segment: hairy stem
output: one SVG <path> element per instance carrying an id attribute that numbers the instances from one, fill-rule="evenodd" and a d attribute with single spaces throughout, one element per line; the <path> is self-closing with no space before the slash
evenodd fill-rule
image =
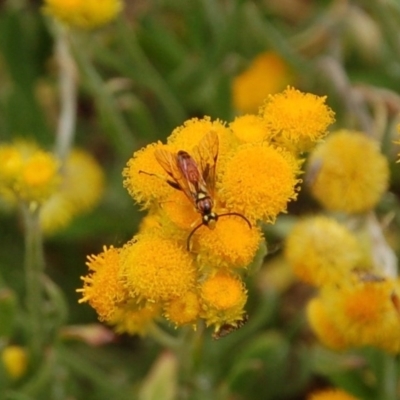
<path id="1" fill-rule="evenodd" d="M 22 208 L 25 230 L 25 263 L 26 306 L 29 324 L 28 335 L 30 342 L 30 347 L 33 360 L 37 360 L 41 358 L 43 344 L 43 284 L 44 261 L 43 252 L 43 244 L 40 225 L 39 216 L 40 207 L 36 205 L 28 205 L 24 204 Z"/>

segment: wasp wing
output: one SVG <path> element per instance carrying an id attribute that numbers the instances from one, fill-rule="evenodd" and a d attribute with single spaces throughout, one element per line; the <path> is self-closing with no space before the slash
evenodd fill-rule
<path id="1" fill-rule="evenodd" d="M 165 149 L 159 148 L 161 149 L 156 149 L 154 153 L 155 157 L 158 162 L 166 172 L 175 184 L 176 183 L 180 190 L 182 190 L 189 199 L 193 202 L 193 197 L 192 192 L 185 177 L 184 176 L 177 162 L 177 155 Z M 172 186 L 175 188 L 175 186 L 171 185 Z"/>
<path id="2" fill-rule="evenodd" d="M 217 133 L 215 131 L 211 131 L 203 137 L 197 146 L 194 147 L 192 151 L 195 159 L 202 173 L 203 178 L 206 184 L 208 190 L 213 196 L 215 188 L 215 175 L 216 165 L 218 157 L 219 145 L 219 141 Z"/>

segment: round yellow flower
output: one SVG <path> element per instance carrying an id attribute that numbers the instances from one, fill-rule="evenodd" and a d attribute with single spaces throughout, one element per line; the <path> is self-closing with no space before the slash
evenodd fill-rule
<path id="1" fill-rule="evenodd" d="M 60 181 L 59 170 L 59 162 L 51 153 L 41 150 L 33 143 L 20 140 L 11 145 L 4 145 L 0 146 L 0 156 L 2 161 L 0 167 L 0 191 L 5 195 L 6 199 L 12 202 L 18 199 L 27 202 L 43 203 L 47 199 L 58 189 Z"/>
<path id="2" fill-rule="evenodd" d="M 299 163 L 290 153 L 275 148 L 263 142 L 263 143 L 244 144 L 238 147 L 226 164 L 224 173 L 221 179 L 220 189 L 219 193 L 221 200 L 225 202 L 228 210 L 243 214 L 252 221 L 261 220 L 268 222 L 274 222 L 278 214 L 286 211 L 287 203 L 296 198 L 296 186 L 300 181 L 297 176 L 300 172 Z"/>
<path id="3" fill-rule="evenodd" d="M 214 229 L 208 229 L 206 226 L 198 230 L 198 238 L 197 245 L 193 248 L 198 248 L 199 254 L 199 258 L 201 265 L 210 266 L 213 268 L 225 267 L 230 268 L 243 268 L 249 265 L 252 261 L 262 240 L 262 234 L 260 230 L 257 226 L 250 227 L 247 222 L 238 216 L 223 216 L 218 221 Z"/>
<path id="4" fill-rule="evenodd" d="M 234 78 L 232 85 L 233 104 L 235 109 L 243 113 L 251 113 L 256 112 L 263 102 L 266 97 L 270 94 L 276 93 L 282 90 L 293 81 L 293 74 L 287 63 L 277 54 L 273 52 L 265 52 L 260 54 L 254 59 L 246 70 Z"/>
<path id="5" fill-rule="evenodd" d="M 251 114 L 247 114 L 242 116 L 236 117 L 234 121 L 229 125 L 230 128 L 238 139 L 242 142 L 256 142 L 264 140 L 267 134 L 264 121 L 260 116 Z"/>
<path id="6" fill-rule="evenodd" d="M 172 298 L 181 296 L 194 287 L 196 277 L 196 273 L 191 256 L 183 247 L 173 240 L 163 238 L 156 233 L 150 231 L 136 236 L 133 241 L 127 244 L 124 248 L 121 254 L 121 259 L 122 269 L 121 274 L 126 282 L 126 287 L 132 296 L 146 301 L 155 302 L 171 300 Z"/>
<path id="7" fill-rule="evenodd" d="M 246 302 L 247 298 L 246 290 L 243 283 L 239 277 L 225 272 L 218 272 L 217 274 L 210 276 L 201 283 L 200 290 L 200 295 L 202 307 L 202 317 L 206 322 L 206 326 L 215 325 L 215 330 L 218 331 L 220 327 L 226 324 L 234 324 L 243 319 L 244 312 L 243 308 Z"/>
<path id="8" fill-rule="evenodd" d="M 21 378 L 25 373 L 27 369 L 28 365 L 28 354 L 26 349 L 20 346 L 14 345 L 10 345 L 3 348 L 1 352 L 1 358 L 6 371 L 11 378 L 16 379 Z"/>
<path id="9" fill-rule="evenodd" d="M 103 252 L 98 255 L 89 256 L 87 264 L 90 272 L 87 276 L 81 278 L 84 284 L 82 289 L 77 289 L 77 292 L 82 293 L 82 297 L 78 303 L 88 302 L 97 312 L 100 320 L 109 321 L 112 319 L 119 305 L 129 300 L 128 293 L 124 286 L 120 276 L 119 275 L 121 266 L 120 255 L 120 249 L 112 247 L 108 248 L 104 247 Z"/>
<path id="10" fill-rule="evenodd" d="M 285 257 L 291 265 L 296 275 L 303 281 L 318 287 L 328 284 L 332 284 L 338 283 L 347 278 L 351 270 L 356 267 L 362 258 L 362 252 L 354 235 L 345 227 L 332 218 L 321 216 L 307 218 L 298 222 L 293 228 L 286 239 L 285 250 Z"/>
<path id="11" fill-rule="evenodd" d="M 327 128 L 334 120 L 334 113 L 325 103 L 326 97 L 321 97 L 308 93 L 303 93 L 289 86 L 284 92 L 269 96 L 263 107 L 260 111 L 261 115 L 264 120 L 266 129 L 270 138 L 275 142 L 288 148 L 302 152 L 310 149 L 317 142 L 327 134 Z"/>
<path id="12" fill-rule="evenodd" d="M 379 151 L 378 144 L 363 134 L 355 131 L 341 130 L 332 135 L 314 150 L 309 159 L 308 170 L 311 191 L 314 197 L 327 209 L 333 211 L 340 211 L 348 213 L 362 213 L 374 208 L 388 187 L 389 175 L 388 161 Z"/>
<path id="13" fill-rule="evenodd" d="M 166 305 L 164 309 L 164 314 L 166 318 L 177 326 L 181 326 L 189 324 L 196 326 L 195 324 L 199 317 L 200 313 L 200 305 L 197 292 L 191 291 L 187 291 L 183 296 L 174 298 L 169 301 Z"/>
<path id="14" fill-rule="evenodd" d="M 115 19 L 124 6 L 121 0 L 45 0 L 44 10 L 47 14 L 51 15 L 62 22 L 70 26 L 85 29 L 92 29 L 106 24 Z"/>
<path id="15" fill-rule="evenodd" d="M 59 168 L 59 163 L 53 155 L 44 151 L 38 150 L 32 154 L 29 158 L 25 160 L 15 185 L 15 190 L 18 198 L 28 202 L 37 202 L 42 203 L 54 193 L 58 187 L 60 182 L 60 177 L 58 172 Z"/>

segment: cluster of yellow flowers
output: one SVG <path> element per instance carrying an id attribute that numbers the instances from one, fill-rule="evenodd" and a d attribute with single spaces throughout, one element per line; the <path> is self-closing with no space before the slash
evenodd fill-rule
<path id="1" fill-rule="evenodd" d="M 332 217 L 324 216 L 313 216 L 302 220 L 297 223 L 287 238 L 285 253 L 297 276 L 302 280 L 320 289 L 318 296 L 310 301 L 307 311 L 310 324 L 318 337 L 325 345 L 336 350 L 362 346 L 374 346 L 397 354 L 400 350 L 400 283 L 397 278 L 385 276 L 381 265 L 376 265 L 360 236 Z M 364 215 L 375 207 L 388 186 L 389 176 L 388 161 L 380 152 L 376 142 L 359 132 L 342 130 L 333 134 L 312 152 L 308 166 L 308 173 L 311 192 L 328 211 L 334 211 L 343 215 Z"/>
<path id="2" fill-rule="evenodd" d="M 325 135 L 327 127 L 333 120 L 333 113 L 325 104 L 325 98 L 303 93 L 290 87 L 283 92 L 268 98 L 258 114 L 239 117 L 229 125 L 207 118 L 189 120 L 173 131 L 166 143 L 153 143 L 134 153 L 123 172 L 125 186 L 131 195 L 148 213 L 134 238 L 121 248 L 107 247 L 101 254 L 88 257 L 89 275 L 82 278 L 84 282 L 81 302 L 88 302 L 97 312 L 100 319 L 115 326 L 118 332 L 146 334 L 157 318 L 164 318 L 177 327 L 188 325 L 195 329 L 200 321 L 212 327 L 216 336 L 242 325 L 246 318 L 244 307 L 248 296 L 242 274 L 252 262 L 263 240 L 260 223 L 274 223 L 278 214 L 286 211 L 288 201 L 296 199 L 301 163 L 299 153 Z M 211 209 L 206 210 L 205 205 L 211 205 Z"/>
<path id="3" fill-rule="evenodd" d="M 69 26 L 84 29 L 91 29 L 99 27 L 108 23 L 114 19 L 123 8 L 123 2 L 120 0 L 44 0 L 44 12 L 52 16 Z"/>
<path id="4" fill-rule="evenodd" d="M 0 145 L 0 198 L 4 202 L 11 206 L 21 202 L 35 208 L 40 206 L 40 213 L 41 225 L 45 233 L 51 233 L 67 225 L 73 217 L 88 211 L 95 206 L 101 197 L 104 185 L 104 175 L 102 170 L 95 159 L 85 151 L 76 149 L 72 150 L 62 167 L 56 156 L 39 148 L 35 143 L 17 139 L 16 143 Z"/>

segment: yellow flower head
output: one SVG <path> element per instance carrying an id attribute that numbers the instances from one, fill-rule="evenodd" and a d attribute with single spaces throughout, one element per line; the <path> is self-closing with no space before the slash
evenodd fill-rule
<path id="1" fill-rule="evenodd" d="M 73 216 L 81 214 L 86 212 L 93 208 L 99 201 L 103 193 L 104 187 L 104 175 L 100 166 L 94 158 L 88 153 L 82 150 L 77 149 L 73 149 L 66 160 L 62 170 L 61 182 L 59 190 L 43 204 L 40 217 L 43 229 L 46 233 L 50 233 L 68 224 Z"/>
<path id="2" fill-rule="evenodd" d="M 345 350 L 349 345 L 344 334 L 336 326 L 328 312 L 324 303 L 318 296 L 309 302 L 307 306 L 307 316 L 309 323 L 319 340 L 326 346 L 334 350 Z"/>
<path id="3" fill-rule="evenodd" d="M 60 181 L 59 170 L 59 162 L 53 155 L 40 149 L 33 143 L 25 141 L 16 141 L 13 145 L 0 145 L 0 190 L 9 202 L 14 202 L 18 199 L 27 202 L 43 203 L 46 200 L 58 189 Z"/>
<path id="4" fill-rule="evenodd" d="M 44 11 L 69 26 L 85 29 L 91 29 L 99 27 L 106 24 L 115 19 L 118 14 L 122 10 L 123 4 L 121 0 L 45 0 Z"/>
<path id="5" fill-rule="evenodd" d="M 127 290 L 125 289 L 119 273 L 121 265 L 120 256 L 120 249 L 112 247 L 108 248 L 104 247 L 103 252 L 98 255 L 89 256 L 87 264 L 90 272 L 87 276 L 81 278 L 84 283 L 83 288 L 76 291 L 82 293 L 82 297 L 78 303 L 87 302 L 97 311 L 100 320 L 110 321 L 115 313 L 120 304 L 125 303 L 129 299 Z"/>
<path id="6" fill-rule="evenodd" d="M 183 247 L 173 240 L 162 238 L 158 233 L 150 232 L 137 235 L 132 242 L 125 245 L 121 254 L 121 263 L 122 267 L 121 274 L 126 282 L 126 287 L 132 296 L 142 300 L 153 302 L 166 301 L 181 296 L 194 287 L 196 278 L 196 273 L 191 256 Z"/>
<path id="7" fill-rule="evenodd" d="M 200 313 L 200 305 L 198 295 L 195 291 L 188 291 L 182 296 L 171 299 L 166 305 L 164 309 L 164 314 L 166 318 L 177 326 L 181 326 L 191 324 L 195 327 L 195 324 L 199 317 Z"/>
<path id="8" fill-rule="evenodd" d="M 235 109 L 243 113 L 251 113 L 256 112 L 268 95 L 276 93 L 284 89 L 289 84 L 293 82 L 293 74 L 287 63 L 277 54 L 273 52 L 264 52 L 257 56 L 251 63 L 248 68 L 239 75 L 233 79 L 232 88 L 233 104 Z"/>
<path id="9" fill-rule="evenodd" d="M 200 286 L 200 293 L 202 308 L 202 317 L 205 319 L 207 326 L 214 325 L 217 332 L 221 326 L 227 324 L 234 324 L 243 319 L 244 312 L 243 308 L 247 298 L 246 290 L 243 283 L 239 277 L 225 272 L 219 272 L 216 274 L 208 277 Z"/>
<path id="10" fill-rule="evenodd" d="M 271 140 L 290 149 L 293 149 L 301 152 L 309 150 L 317 142 L 327 134 L 327 128 L 334 120 L 334 113 L 325 103 L 326 97 L 321 97 L 308 93 L 303 93 L 289 86 L 284 92 L 274 95 L 270 95 L 260 111 L 261 116 L 264 120 L 266 129 Z"/>
<path id="11" fill-rule="evenodd" d="M 237 117 L 229 126 L 230 128 L 238 139 L 242 142 L 257 142 L 261 141 L 266 137 L 267 133 L 263 119 L 260 116 L 252 114 L 249 114 Z"/>
<path id="12" fill-rule="evenodd" d="M 14 379 L 18 379 L 22 377 L 25 373 L 27 369 L 28 365 L 28 353 L 26 349 L 20 346 L 14 345 L 10 345 L 3 348 L 1 352 L 1 359 L 6 371 L 10 377 Z"/>
<path id="13" fill-rule="evenodd" d="M 340 130 L 331 136 L 314 150 L 310 158 L 308 166 L 308 172 L 311 177 L 310 186 L 313 196 L 328 210 L 352 213 L 362 213 L 374 208 L 388 187 L 389 171 L 387 159 L 380 153 L 377 143 L 359 132 L 344 130 Z"/>
<path id="14" fill-rule="evenodd" d="M 161 314 L 159 305 L 147 303 L 142 307 L 136 307 L 131 303 L 116 309 L 112 317 L 108 322 L 111 325 L 113 325 L 117 333 L 126 333 L 132 335 L 137 334 L 142 336 L 146 335 L 154 322 Z"/>
<path id="15" fill-rule="evenodd" d="M 351 270 L 356 267 L 362 257 L 362 253 L 355 236 L 342 225 L 332 218 L 322 216 L 306 218 L 296 224 L 286 239 L 285 252 L 286 259 L 291 264 L 296 275 L 303 281 L 318 287 L 328 284 L 338 283 L 347 278 Z"/>
<path id="16" fill-rule="evenodd" d="M 278 214 L 286 211 L 287 203 L 296 198 L 296 185 L 300 182 L 297 176 L 300 172 L 299 163 L 290 153 L 276 148 L 266 143 L 241 144 L 226 163 L 224 174 L 221 179 L 220 189 L 220 196 L 229 210 L 243 214 L 252 221 L 261 220 L 268 222 L 274 222 Z"/>
<path id="17" fill-rule="evenodd" d="M 165 200 L 174 190 L 166 181 L 169 177 L 161 166 L 157 161 L 154 155 L 154 151 L 159 148 L 164 147 L 160 141 L 149 145 L 133 154 L 123 171 L 124 180 L 123 184 L 135 201 L 143 206 L 143 208 L 147 208 L 153 204 Z"/>
<path id="18" fill-rule="evenodd" d="M 0 184 L 9 186 L 13 184 L 16 180 L 22 168 L 23 164 L 23 158 L 21 153 L 18 148 L 12 145 L 0 145 Z"/>
<path id="19" fill-rule="evenodd" d="M 198 232 L 198 239 L 197 246 L 199 250 L 199 256 L 202 265 L 215 267 L 242 268 L 248 266 L 252 261 L 257 251 L 262 239 L 262 234 L 259 228 L 256 226 L 249 227 L 246 221 L 238 216 L 223 216 L 218 221 L 215 228 L 211 230 L 206 227 L 202 227 Z"/>
<path id="20" fill-rule="evenodd" d="M 328 390 L 324 390 L 312 393 L 311 395 L 307 397 L 307 400 L 360 400 L 360 399 L 353 396 L 346 392 L 339 389 L 326 389 Z"/>
<path id="21" fill-rule="evenodd" d="M 16 196 L 20 199 L 27 202 L 35 202 L 42 203 L 50 197 L 55 192 L 59 185 L 60 181 L 60 177 L 58 172 L 59 168 L 59 164 L 56 158 L 51 154 L 41 150 L 36 150 L 31 156 L 24 160 L 22 167 L 18 175 L 13 189 Z"/>
<path id="22" fill-rule="evenodd" d="M 400 291 L 399 283 L 390 279 L 380 279 L 382 280 L 360 281 L 337 288 L 332 288 L 324 291 L 324 294 L 327 310 L 331 314 L 336 326 L 345 336 L 347 341 L 354 346 L 374 346 L 385 350 L 392 353 L 398 353 L 400 350 L 400 339 L 399 335 L 400 327 L 400 317 L 398 307 L 398 302 Z"/>

